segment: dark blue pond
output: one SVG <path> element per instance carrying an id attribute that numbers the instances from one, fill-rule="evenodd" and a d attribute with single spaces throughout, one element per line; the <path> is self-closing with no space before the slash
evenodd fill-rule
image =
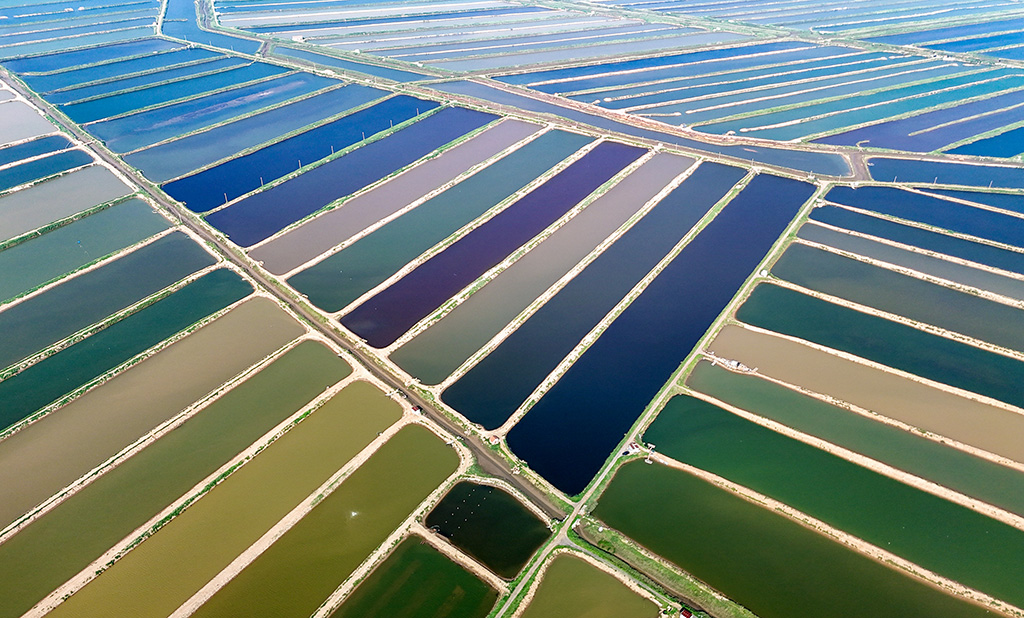
<path id="1" fill-rule="evenodd" d="M 464 287 L 498 264 L 517 248 L 553 223 L 581 200 L 643 154 L 646 150 L 613 142 L 603 142 L 570 166 L 421 265 L 401 279 L 362 304 L 340 320 L 343 325 L 375 347 L 382 348 L 392 343 L 403 333 Z"/>
<path id="2" fill-rule="evenodd" d="M 24 159 L 67 148 L 73 144 L 66 137 L 59 135 L 51 135 L 16 145 L 0 148 L 0 165 L 6 165 Z"/>
<path id="3" fill-rule="evenodd" d="M 884 182 L 897 182 L 928 184 L 934 183 L 969 186 L 1004 188 L 1024 188 L 1024 168 L 989 166 L 903 159 L 872 157 L 869 162 L 872 179 Z"/>
<path id="4" fill-rule="evenodd" d="M 307 73 L 294 73 L 254 84 L 248 85 L 112 120 L 101 122 L 90 127 L 91 132 L 104 141 L 111 150 L 120 153 L 131 151 L 184 134 L 307 94 L 338 83 L 334 80 Z"/>
<path id="5" fill-rule="evenodd" d="M 213 264 L 215 260 L 186 234 L 175 232 L 97 269 L 90 271 L 8 309 L 0 314 L 0 329 L 6 334 L 0 341 L 0 366 L 6 367 L 128 306 L 198 270 Z"/>
<path id="6" fill-rule="evenodd" d="M 822 207 L 811 211 L 810 219 L 839 227 L 956 257 L 1001 269 L 1024 274 L 1024 254 L 935 232 L 914 227 L 836 207 Z"/>
<path id="7" fill-rule="evenodd" d="M 198 173 L 164 185 L 163 190 L 195 212 L 205 212 L 297 170 L 303 158 L 309 164 L 317 161 L 390 127 L 436 107 L 437 103 L 403 95 L 399 95 L 363 110 Z"/>
<path id="8" fill-rule="evenodd" d="M 676 257 L 506 436 L 511 450 L 556 487 L 572 496 L 584 489 L 651 400 L 730 301 L 812 193 L 815 186 L 789 179 L 759 175 Z"/>
<path id="9" fill-rule="evenodd" d="M 322 66 L 327 66 L 392 80 L 399 82 L 409 82 L 427 78 L 431 76 L 413 72 L 366 64 L 306 51 L 292 49 L 284 47 L 276 47 L 273 53 L 280 56 L 305 60 L 315 65 Z M 289 27 L 289 31 L 295 29 Z"/>
<path id="10" fill-rule="evenodd" d="M 77 123 L 86 123 L 183 98 L 195 96 L 208 92 L 284 73 L 287 69 L 264 63 L 246 64 L 244 59 L 234 59 L 231 63 L 237 67 L 209 75 L 197 77 L 180 82 L 158 85 L 132 92 L 114 95 L 90 101 L 62 106 L 61 110 Z"/>
<path id="11" fill-rule="evenodd" d="M 334 201 L 383 178 L 458 137 L 497 119 L 494 115 L 461 108 L 447 108 L 406 128 L 298 176 L 266 191 L 254 195 L 230 207 L 212 214 L 205 219 L 229 236 L 233 242 L 242 246 L 255 244 Z"/>
<path id="12" fill-rule="evenodd" d="M 827 199 L 833 202 L 866 209 L 998 242 L 1024 247 L 1024 226 L 1019 218 L 963 205 L 954 202 L 887 187 L 863 187 L 856 189 L 845 187 L 836 187 L 827 194 Z"/>
<path id="13" fill-rule="evenodd" d="M 992 130 L 1017 121 L 1021 113 L 1020 109 L 1011 109 L 989 114 L 940 129 L 914 135 L 909 134 L 962 118 L 967 118 L 1024 102 L 1024 91 L 1016 91 L 982 100 L 918 115 L 912 117 L 874 125 L 818 139 L 813 142 L 837 145 L 856 145 L 861 142 L 870 147 L 892 148 L 920 152 L 929 152 L 960 140 Z"/>
<path id="14" fill-rule="evenodd" d="M 21 75 L 22 79 L 36 91 L 46 93 L 55 90 L 92 82 L 171 66 L 184 63 L 212 59 L 222 55 L 199 48 L 193 48 L 154 53 L 146 56 L 78 69 L 63 71 L 46 75 Z"/>
<path id="15" fill-rule="evenodd" d="M 713 163 L 704 163 L 676 189 L 599 256 L 487 356 L 442 393 L 442 400 L 472 421 L 490 430 L 501 426 L 543 380 L 579 342 L 671 249 L 745 174 L 744 170 Z"/>
<path id="16" fill-rule="evenodd" d="M 987 55 L 1005 59 L 1018 60 L 1024 60 L 1024 46 L 1017 47 L 991 52 L 987 52 Z"/>
<path id="17" fill-rule="evenodd" d="M 755 45 L 738 48 L 733 47 L 625 61 L 599 64 L 501 76 L 494 78 L 505 83 L 522 85 L 551 80 L 570 80 L 621 71 L 640 70 L 693 62 L 698 62 L 723 58 L 730 58 L 740 54 L 747 55 L 795 49 L 811 49 L 811 44 L 792 41 L 786 42 Z M 553 92 L 581 89 L 575 87 L 557 88 Z"/>
<path id="18" fill-rule="evenodd" d="M 763 284 L 758 286 L 736 314 L 738 319 L 750 324 L 817 343 L 945 384 L 990 397 L 1019 407 L 1024 405 L 1024 391 L 1019 387 L 1024 381 L 1024 364 L 1015 359 L 922 331 L 912 327 L 867 314 L 773 285 Z"/>
<path id="19" fill-rule="evenodd" d="M 6 34 L 3 38 L 4 44 L 12 44 L 22 42 L 28 42 L 68 36 L 74 36 L 122 28 L 135 27 L 154 24 L 156 20 L 152 17 L 140 17 L 118 20 L 113 15 L 110 22 L 66 27 L 56 31 L 42 32 L 30 32 L 18 34 Z"/>
<path id="20" fill-rule="evenodd" d="M 1022 127 L 991 137 L 958 147 L 949 151 L 954 154 L 959 154 L 998 157 L 1012 157 L 1024 152 L 1024 127 Z M 1019 120 L 1020 110 L 1013 110 Z"/>
<path id="21" fill-rule="evenodd" d="M 92 156 L 81 150 L 69 150 L 14 166 L 0 171 L 0 192 L 8 189 L 93 162 Z"/>
<path id="22" fill-rule="evenodd" d="M 1020 195 L 983 192 L 975 191 L 947 190 L 924 188 L 922 190 L 936 195 L 947 196 L 993 207 L 1005 210 L 1012 211 L 1024 214 L 1024 196 Z"/>
<path id="23" fill-rule="evenodd" d="M 152 38 L 100 46 L 81 50 L 57 53 L 29 58 L 6 61 L 3 66 L 16 73 L 56 71 L 76 66 L 106 62 L 162 51 L 181 48 L 182 44 L 162 39 Z"/>
<path id="24" fill-rule="evenodd" d="M 205 317 L 249 295 L 254 289 L 231 270 L 219 268 L 161 300 L 131 315 L 0 383 L 0 428 L 5 428 L 29 416 L 37 410 Z"/>
<path id="25" fill-rule="evenodd" d="M 64 90 L 60 92 L 46 95 L 46 101 L 56 105 L 61 105 L 89 98 L 104 96 L 124 90 L 143 87 L 162 82 L 180 80 L 197 74 L 216 71 L 243 64 L 239 59 L 225 57 L 205 62 L 175 67 L 93 85 L 88 85 Z"/>
<path id="26" fill-rule="evenodd" d="M 126 162 L 139 169 L 150 179 L 156 182 L 164 182 L 215 162 L 262 143 L 290 133 L 356 106 L 364 104 L 384 96 L 386 92 L 355 84 L 350 84 L 213 128 L 207 131 L 142 150 L 124 157 Z"/>
<path id="27" fill-rule="evenodd" d="M 461 81 L 444 83 L 430 86 L 440 91 L 475 97 L 501 105 L 505 105 L 542 113 L 547 113 L 606 130 L 677 145 L 703 152 L 709 152 L 770 165 L 775 165 L 817 174 L 845 176 L 850 174 L 849 164 L 840 156 L 835 154 L 752 146 L 724 146 L 681 137 L 673 134 L 635 127 L 629 124 L 531 98 L 526 96 L 502 91 L 496 88 L 472 82 Z"/>
<path id="28" fill-rule="evenodd" d="M 342 250 L 288 279 L 290 285 L 307 296 L 313 304 L 328 312 L 337 312 L 381 283 L 419 255 L 514 194 L 556 164 L 592 140 L 586 136 L 555 130 L 546 133 L 406 213 L 368 234 Z"/>
<path id="29" fill-rule="evenodd" d="M 993 21 L 976 24 L 954 26 L 871 38 L 867 41 L 879 42 L 897 45 L 911 45 L 951 38 L 961 38 L 977 34 L 986 34 L 990 32 L 1024 28 L 1024 19 L 1010 19 L 1012 20 Z"/>
<path id="30" fill-rule="evenodd" d="M 935 44 L 926 45 L 927 48 L 955 52 L 968 52 L 975 51 L 1017 43 L 1021 40 L 1021 34 L 1018 32 L 1001 34 Z"/>

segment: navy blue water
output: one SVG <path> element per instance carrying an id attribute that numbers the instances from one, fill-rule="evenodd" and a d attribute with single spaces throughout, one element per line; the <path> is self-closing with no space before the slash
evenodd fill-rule
<path id="1" fill-rule="evenodd" d="M 287 226 L 317 211 L 331 202 L 354 192 L 385 177 L 449 142 L 496 119 L 494 115 L 451 106 L 425 119 L 289 180 L 266 191 L 259 193 L 206 217 L 206 221 L 229 236 L 233 242 L 242 246 L 249 246 L 265 239 Z"/>
<path id="2" fill-rule="evenodd" d="M 1003 167 L 916 160 L 874 157 L 869 160 L 871 177 L 875 180 L 886 182 L 896 182 L 930 184 L 937 182 L 941 184 L 1001 188 L 1024 188 L 1024 168 Z"/>
<path id="3" fill-rule="evenodd" d="M 938 198 L 918 194 L 890 187 L 863 187 L 855 189 L 848 187 L 834 187 L 825 198 L 835 203 L 861 208 L 993 241 L 1024 247 L 1024 226 L 1018 218 L 956 203 Z"/>
<path id="4" fill-rule="evenodd" d="M 737 313 L 738 319 L 750 324 L 803 339 L 846 352 L 935 381 L 993 398 L 1019 407 L 1024 406 L 1024 391 L 1019 387 L 1024 381 L 1024 364 L 1014 359 L 925 332 L 906 325 L 856 311 L 774 285 L 763 284 L 758 286 Z"/>
<path id="5" fill-rule="evenodd" d="M 971 191 L 937 189 L 923 188 L 922 190 L 929 193 L 960 199 L 1001 209 L 1024 214 L 1024 196 L 1017 194 L 1011 194 Z"/>
<path id="6" fill-rule="evenodd" d="M 24 159 L 67 148 L 73 144 L 66 137 L 59 135 L 52 135 L 25 142 L 17 145 L 0 148 L 0 165 L 6 165 Z"/>
<path id="7" fill-rule="evenodd" d="M 811 219 L 839 227 L 956 257 L 1013 272 L 1024 274 L 1024 254 L 931 231 L 902 224 L 836 207 L 815 208 L 810 215 Z"/>
<path id="8" fill-rule="evenodd" d="M 111 16 L 111 20 L 105 23 L 80 25 L 63 28 L 56 32 L 28 32 L 17 34 L 5 34 L 3 38 L 5 44 L 11 44 L 23 42 L 31 42 L 60 37 L 73 36 L 106 31 L 116 29 L 151 25 L 155 21 L 153 17 L 134 17 L 126 19 L 117 20 L 116 16 Z"/>
<path id="9" fill-rule="evenodd" d="M 297 170 L 304 158 L 307 165 L 329 156 L 381 131 L 388 129 L 395 122 L 402 122 L 436 107 L 437 103 L 403 95 L 399 95 L 360 111 L 198 173 L 164 185 L 162 189 L 169 195 L 185 205 L 194 212 L 205 212 Z"/>
<path id="10" fill-rule="evenodd" d="M 204 276 L 165 298 L 125 318 L 89 337 L 53 355 L 0 383 L 0 430 L 20 421 L 41 408 L 205 317 L 249 295 L 254 288 L 231 270 L 219 269 Z"/>
<path id="11" fill-rule="evenodd" d="M 993 31 L 997 27 L 1002 30 L 1018 29 L 1024 27 L 1024 19 L 1015 19 L 995 22 L 984 22 L 979 24 L 961 25 L 871 38 L 866 40 L 899 45 L 912 45 L 949 38 L 961 38 L 973 34 L 982 34 Z"/>
<path id="12" fill-rule="evenodd" d="M 157 38 L 151 38 L 100 46 L 81 50 L 63 52 L 3 62 L 5 67 L 16 73 L 49 72 L 67 69 L 71 67 L 107 62 L 162 51 L 183 48 L 180 43 Z"/>
<path id="13" fill-rule="evenodd" d="M 537 188 L 421 265 L 398 281 L 366 301 L 342 318 L 341 323 L 373 346 L 381 349 L 391 344 L 403 333 L 430 313 L 458 291 L 498 264 L 517 248 L 553 223 L 585 197 L 646 152 L 642 149 L 613 142 L 603 142 L 581 158 Z"/>
<path id="14" fill-rule="evenodd" d="M 510 449 L 552 484 L 569 495 L 581 493 L 654 396 L 735 295 L 739 288 L 761 261 L 815 189 L 813 185 L 779 177 L 759 175 L 721 211 L 646 288 L 506 436 Z"/>
<path id="15" fill-rule="evenodd" d="M 954 154 L 959 154 L 998 157 L 1012 157 L 1024 152 L 1024 128 L 1018 128 L 1007 132 L 958 147 L 949 151 Z M 1014 110 L 1019 119 L 1020 110 Z"/>
<path id="16" fill-rule="evenodd" d="M 724 146 L 686 138 L 673 134 L 635 127 L 625 123 L 531 98 L 526 96 L 508 92 L 483 84 L 462 81 L 441 83 L 431 86 L 439 91 L 475 97 L 501 105 L 505 105 L 542 113 L 547 113 L 606 130 L 677 145 L 703 152 L 710 152 L 752 161 L 819 174 L 845 176 L 851 173 L 848 163 L 836 154 L 754 146 Z"/>
<path id="17" fill-rule="evenodd" d="M 59 92 L 47 94 L 45 98 L 52 104 L 61 105 L 90 98 L 104 96 L 124 90 L 140 88 L 162 82 L 179 81 L 201 73 L 213 72 L 245 63 L 235 58 L 223 57 L 204 62 L 177 66 L 105 82 L 66 89 Z"/>
<path id="18" fill-rule="evenodd" d="M 0 330 L 6 334 L 0 340 L 0 367 L 6 367 L 132 304 L 188 275 L 214 263 L 214 258 L 183 233 L 175 232 L 99 268 L 80 275 L 0 313 Z"/>
<path id="19" fill-rule="evenodd" d="M 392 80 L 399 82 L 408 82 L 428 78 L 428 75 L 385 67 L 361 63 L 302 50 L 296 50 L 279 46 L 274 49 L 273 54 L 290 58 L 296 58 L 308 61 L 316 65 L 327 66 Z M 318 22 L 315 27 L 323 27 L 323 22 Z M 289 30 L 296 29 L 289 26 Z"/>
<path id="20" fill-rule="evenodd" d="M 307 296 L 314 305 L 328 312 L 338 311 L 384 281 L 410 261 L 521 189 L 560 161 L 591 141 L 586 136 L 555 130 L 546 133 L 394 220 L 389 222 L 340 251 L 288 279 L 289 285 Z"/>
<path id="21" fill-rule="evenodd" d="M 744 170 L 713 163 L 703 163 L 688 178 L 599 256 L 487 356 L 441 394 L 442 400 L 470 420 L 490 430 L 501 426 L 543 380 L 579 342 L 689 231 L 745 174 Z"/>
<path id="22" fill-rule="evenodd" d="M 199 48 L 192 48 L 160 52 L 141 57 L 118 61 L 97 66 L 93 66 L 45 75 L 35 75 L 25 74 L 20 77 L 34 90 L 45 93 L 56 90 L 106 79 L 117 76 L 125 76 L 135 73 L 143 72 L 184 63 L 210 59 L 222 56 L 218 53 Z"/>
<path id="23" fill-rule="evenodd" d="M 173 83 L 153 86 L 139 90 L 121 94 L 116 94 L 90 101 L 61 106 L 61 110 L 74 121 L 83 124 L 183 98 L 190 97 L 255 80 L 262 79 L 287 72 L 285 68 L 263 63 L 245 64 L 244 60 L 238 59 L 238 67 L 208 75 Z"/>
<path id="24" fill-rule="evenodd" d="M 81 150 L 69 150 L 20 164 L 0 171 L 0 192 L 5 190 L 93 162 L 92 156 Z"/>
<path id="25" fill-rule="evenodd" d="M 370 102 L 385 95 L 384 91 L 356 84 L 350 84 L 343 87 L 316 94 L 303 100 L 287 104 L 218 126 L 198 134 L 183 137 L 167 143 L 157 145 L 125 156 L 125 161 L 140 170 L 150 179 L 156 182 L 163 182 L 208 165 L 264 142 L 269 141 L 350 109 Z"/>
<path id="26" fill-rule="evenodd" d="M 111 150 L 120 153 L 127 152 L 228 120 L 237 116 L 286 101 L 338 83 L 334 80 L 306 73 L 294 73 L 253 84 L 206 96 L 117 119 L 101 122 L 89 127 L 92 133 L 103 140 Z"/>

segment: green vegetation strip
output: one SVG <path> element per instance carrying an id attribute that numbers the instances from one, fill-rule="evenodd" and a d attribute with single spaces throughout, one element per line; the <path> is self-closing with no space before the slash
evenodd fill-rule
<path id="1" fill-rule="evenodd" d="M 335 618 L 436 618 L 441 615 L 447 618 L 484 618 L 497 600 L 497 592 L 415 535 L 404 540 L 393 552 L 345 601 L 330 617 Z"/>
<path id="2" fill-rule="evenodd" d="M 0 545 L 0 618 L 16 618 L 131 533 L 263 435 L 301 409 L 327 387 L 346 377 L 352 369 L 322 344 L 306 340 L 142 452 L 118 466 Z"/>
<path id="3" fill-rule="evenodd" d="M 249 618 L 311 615 L 355 568 L 359 566 L 416 507 L 458 467 L 458 454 L 422 425 L 411 425 L 402 429 L 291 529 L 192 615 L 196 618 L 245 616 Z"/>
<path id="4" fill-rule="evenodd" d="M 63 408 L 44 417 L 0 442 L 0 525 L 7 524 L 133 443 L 302 333 L 301 327 L 273 302 L 263 298 L 255 298 L 82 396 Z"/>
<path id="5" fill-rule="evenodd" d="M 53 616 L 124 618 L 167 617 L 375 438 L 378 433 L 400 418 L 400 408 L 369 383 L 355 382 L 342 391 L 166 525 L 48 615 Z"/>
<path id="6" fill-rule="evenodd" d="M 957 616 L 961 618 L 979 618 L 993 615 L 985 609 L 949 595 L 863 555 L 796 522 L 687 473 L 661 465 L 647 465 L 638 460 L 622 467 L 602 498 L 594 515 L 753 611 L 759 618 L 859 618 L 866 615 L 878 618 L 906 618 L 910 616 Z M 855 508 L 883 510 L 880 503 L 870 501 Z"/>
<path id="7" fill-rule="evenodd" d="M 695 368 L 687 380 L 689 387 L 744 410 L 759 415 L 970 496 L 1024 516 L 1024 473 L 975 456 L 887 424 L 882 423 L 749 374 L 738 374 L 702 361 Z"/>
<path id="8" fill-rule="evenodd" d="M 923 567 L 1015 605 L 1024 607 L 1024 595 L 1019 576 L 1024 570 L 1024 531 L 910 486 L 763 427 L 690 395 L 673 397 L 643 437 L 654 444 L 661 453 L 754 490 Z"/>

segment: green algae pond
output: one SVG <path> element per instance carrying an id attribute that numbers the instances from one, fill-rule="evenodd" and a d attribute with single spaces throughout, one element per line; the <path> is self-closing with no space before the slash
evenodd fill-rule
<path id="1" fill-rule="evenodd" d="M 447 538 L 455 545 L 484 564 L 502 578 L 513 579 L 534 553 L 552 535 L 546 525 L 510 494 L 492 486 L 463 481 L 455 485 L 444 497 L 425 519 L 425 524 Z"/>
<path id="2" fill-rule="evenodd" d="M 292 510 L 400 416 L 400 408 L 375 387 L 362 381 L 349 385 L 211 491 L 54 610 L 49 616 L 87 617 L 165 618 Z"/>
<path id="3" fill-rule="evenodd" d="M 310 512 L 193 614 L 196 618 L 245 616 L 249 618 L 311 615 L 354 569 L 366 559 L 407 516 L 441 483 L 456 470 L 460 457 L 430 430 L 418 425 L 409 425 L 398 432 Z"/>
<path id="4" fill-rule="evenodd" d="M 520 618 L 656 618 L 661 614 L 658 606 L 634 592 L 616 578 L 583 560 L 570 554 L 562 554 L 555 557 L 548 566 L 530 603 Z"/>
<path id="5" fill-rule="evenodd" d="M 747 501 L 737 495 L 680 470 L 636 461 L 620 467 L 594 513 L 597 517 L 755 613 L 761 618 L 927 618 L 937 616 L 976 618 L 997 615 L 983 608 L 949 595 L 915 578 L 875 561 L 780 514 Z"/>
<path id="6" fill-rule="evenodd" d="M 1024 590 L 1020 585 L 1020 575 L 1024 570 L 1024 531 L 841 458 L 837 456 L 754 423 L 703 400 L 685 395 L 674 396 L 643 435 L 645 440 L 656 444 L 658 452 L 773 498 L 845 532 L 939 574 L 1017 606 L 1024 605 Z"/>
<path id="7" fill-rule="evenodd" d="M 352 369 L 328 348 L 308 340 L 295 347 L 173 431 L 60 504 L 55 509 L 18 532 L 0 546 L 0 618 L 16 618 L 132 532 L 270 430 L 301 409 L 327 387 L 346 377 Z"/>
<path id="8" fill-rule="evenodd" d="M 44 417 L 0 442 L 0 522 L 5 525 L 189 406 L 302 333 L 302 328 L 273 302 L 263 298 L 255 298 L 85 394 L 68 405 Z M 251 337 L 252 332 L 260 332 L 260 337 Z"/>
<path id="9" fill-rule="evenodd" d="M 962 493 L 1024 516 L 1024 473 L 830 404 L 750 374 L 739 374 L 701 361 L 687 379 L 687 386 L 744 410 L 770 419 Z"/>
<path id="10" fill-rule="evenodd" d="M 381 565 L 351 593 L 337 610 L 331 614 L 331 618 L 463 618 L 484 618 L 497 600 L 497 592 L 472 574 L 452 561 L 418 537 L 412 536 L 401 543 Z"/>

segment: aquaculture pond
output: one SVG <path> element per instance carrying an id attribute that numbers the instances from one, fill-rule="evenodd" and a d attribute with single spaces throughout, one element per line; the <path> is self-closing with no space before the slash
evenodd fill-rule
<path id="1" fill-rule="evenodd" d="M 872 157 L 869 162 L 871 178 L 883 182 L 897 182 L 927 184 L 937 183 L 955 185 L 1004 188 L 1024 188 L 1024 169 L 1015 167 L 986 166 L 936 161 L 922 161 L 907 159 L 895 159 L 879 157 Z"/>
<path id="2" fill-rule="evenodd" d="M 355 568 L 447 477 L 455 472 L 460 458 L 443 440 L 422 426 L 410 425 L 396 434 L 294 526 L 201 607 L 193 616 L 280 616 L 288 614 L 312 614 Z"/>
<path id="3" fill-rule="evenodd" d="M 442 393 L 442 400 L 472 421 L 490 430 L 501 426 L 541 382 L 579 342 L 691 229 L 746 174 L 743 170 L 714 163 L 704 163 L 575 277 L 542 307 L 498 345 L 495 349 Z"/>
<path id="4" fill-rule="evenodd" d="M 554 557 L 546 569 L 530 603 L 522 614 L 522 618 L 653 618 L 660 615 L 660 609 L 650 601 L 640 596 L 612 575 L 605 572 L 573 554 L 559 554 Z"/>
<path id="5" fill-rule="evenodd" d="M 119 81 L 133 76 L 158 75 L 165 69 L 188 66 L 210 66 L 208 61 L 224 58 L 222 54 L 200 48 L 177 48 L 171 50 L 151 53 L 147 55 L 95 65 L 61 70 L 57 72 L 40 74 L 23 72 L 18 76 L 35 91 L 48 95 L 101 83 L 107 83 L 113 76 L 117 76 Z"/>
<path id="6" fill-rule="evenodd" d="M 201 319 L 245 297 L 253 291 L 252 286 L 230 270 L 220 269 L 210 273 L 170 295 L 132 314 L 88 337 L 30 366 L 0 383 L 0 429 L 8 427 L 32 415 L 43 407 L 76 390 Z"/>
<path id="7" fill-rule="evenodd" d="M 83 395 L 56 412 L 42 418 L 0 442 L 0 478 L 3 498 L 0 502 L 0 522 L 7 524 L 120 451 L 301 333 L 301 327 L 273 303 L 265 299 L 253 299 L 224 316 Z M 261 332 L 259 339 L 245 335 L 252 332 Z"/>
<path id="8" fill-rule="evenodd" d="M 383 96 L 382 91 L 359 85 L 352 84 L 332 89 L 200 132 L 146 148 L 124 156 L 126 162 L 142 171 L 147 177 L 155 182 L 162 183 L 234 155 L 268 141 L 273 140 Z"/>
<path id="9" fill-rule="evenodd" d="M 988 610 L 944 593 L 931 586 L 861 554 L 801 524 L 682 471 L 659 465 L 647 465 L 638 461 L 623 466 L 602 496 L 594 515 L 669 560 L 763 618 L 805 617 L 810 618 L 857 618 L 867 614 L 888 618 L 905 618 L 909 616 L 954 615 L 974 618 L 993 615 Z M 779 586 L 780 577 L 787 585 Z"/>
<path id="10" fill-rule="evenodd" d="M 835 187 L 827 193 L 826 200 L 836 203 L 866 209 L 888 215 L 922 223 L 987 240 L 1024 247 L 1024 229 L 1019 218 L 1000 213 L 968 206 L 939 198 L 887 187 Z"/>
<path id="11" fill-rule="evenodd" d="M 0 271 L 5 273 L 0 283 L 0 302 L 13 298 L 86 265 L 138 242 L 169 227 L 169 221 L 143 200 L 132 199 L 96 213 L 0 252 Z"/>
<path id="12" fill-rule="evenodd" d="M 956 154 L 998 157 L 1014 157 L 1024 152 L 1024 145 L 1022 145 L 1022 138 L 1024 131 L 1020 127 L 1012 130 L 951 149 L 949 153 Z"/>
<path id="13" fill-rule="evenodd" d="M 463 551 L 477 559 L 505 580 L 514 578 L 534 553 L 551 535 L 547 525 L 510 494 L 496 487 L 465 481 L 455 484 L 425 519 L 425 525 L 448 539 Z"/>
<path id="14" fill-rule="evenodd" d="M 215 263 L 214 258 L 184 233 L 174 232 L 99 268 L 82 274 L 0 313 L 0 329 L 7 333 L 0 345 L 0 366 L 6 367 L 132 304 L 196 271 Z"/>
<path id="15" fill-rule="evenodd" d="M 772 268 L 773 275 L 797 285 L 916 321 L 936 326 L 989 343 L 1019 351 L 1024 350 L 1024 313 L 1017 307 L 1000 303 L 830 252 L 800 244 L 792 244 Z"/>
<path id="16" fill-rule="evenodd" d="M 33 107 L 22 101 L 14 100 L 0 103 L 0 144 L 6 144 L 31 138 L 56 131 L 56 127 L 47 120 Z"/>
<path id="17" fill-rule="evenodd" d="M 705 401 L 682 394 L 673 398 L 643 435 L 645 440 L 656 444 L 659 452 L 768 496 L 934 572 L 1019 606 L 1024 595 L 1018 584 L 1024 558 L 1024 531 L 900 482 L 742 418 Z M 869 504 L 884 504 L 886 508 L 863 508 Z"/>
<path id="18" fill-rule="evenodd" d="M 572 496 L 583 490 L 650 401 L 715 320 L 814 191 L 813 185 L 774 176 L 757 175 L 661 272 L 510 431 L 507 438 L 510 449 L 556 487 Z M 755 217 L 759 226 L 747 225 Z"/>
<path id="19" fill-rule="evenodd" d="M 1024 445 L 1014 438 L 1024 429 L 1024 416 L 1012 411 L 964 397 L 876 368 L 871 367 L 777 336 L 730 326 L 722 330 L 710 347 L 712 351 L 724 357 L 738 360 L 750 367 L 757 367 L 760 373 L 853 404 L 904 424 L 1018 461 L 1024 461 Z"/>
<path id="20" fill-rule="evenodd" d="M 376 65 L 356 62 L 346 59 L 316 53 L 304 50 L 291 49 L 286 47 L 275 46 L 273 54 L 285 57 L 308 61 L 315 67 L 322 66 L 332 67 L 401 82 L 415 81 L 429 77 L 428 75 Z"/>
<path id="21" fill-rule="evenodd" d="M 318 263 L 290 277 L 287 282 L 298 291 L 307 295 L 312 303 L 328 312 L 338 311 L 385 280 L 411 260 L 511 196 L 555 165 L 591 141 L 589 137 L 561 131 L 549 131 L 471 176 Z"/>
<path id="22" fill-rule="evenodd" d="M 977 191 L 955 190 L 937 189 L 929 187 L 918 189 L 928 193 L 971 202 L 996 208 L 1024 214 L 1024 201 L 1020 193 L 1008 193 Z"/>
<path id="23" fill-rule="evenodd" d="M 402 278 L 349 312 L 341 321 L 343 325 L 376 348 L 387 347 L 409 328 L 437 308 L 447 299 L 503 260 L 517 248 L 552 224 L 585 197 L 645 153 L 643 149 L 614 142 L 603 142 L 555 176 L 458 240 Z"/>
<path id="24" fill-rule="evenodd" d="M 306 340 L 211 404 L 178 428 L 106 474 L 0 545 L 0 590 L 6 600 L 0 616 L 14 618 L 21 615 L 49 593 L 131 533 L 276 426 L 285 421 L 325 389 L 346 376 L 352 369 L 324 345 Z"/>
<path id="25" fill-rule="evenodd" d="M 0 192 L 43 179 L 93 162 L 93 156 L 81 150 L 67 150 L 48 156 L 28 161 L 0 170 Z"/>
<path id="26" fill-rule="evenodd" d="M 250 256 L 273 274 L 283 275 L 337 245 L 361 230 L 390 217 L 419 198 L 455 180 L 475 166 L 487 161 L 507 148 L 539 132 L 540 126 L 513 120 L 504 120 L 437 156 L 421 163 L 378 186 L 347 201 L 342 208 L 331 210 L 310 220 L 251 251 Z"/>
<path id="27" fill-rule="evenodd" d="M 97 165 L 83 168 L 22 190 L 0 197 L 0 242 L 14 238 L 130 193 L 129 187 L 106 168 Z"/>
<path id="28" fill-rule="evenodd" d="M 356 382 L 348 386 L 203 497 L 54 610 L 50 616 L 120 616 L 137 618 L 169 615 L 320 486 L 402 414 L 398 406 L 369 383 Z M 414 444 L 410 445 L 410 454 L 417 452 Z M 442 445 L 449 457 L 455 454 Z M 314 606 L 326 599 L 326 593 Z M 391 488 L 401 485 L 392 481 Z"/>
<path id="29" fill-rule="evenodd" d="M 772 420 L 962 493 L 1024 516 L 1024 473 L 822 401 L 750 374 L 734 373 L 705 361 L 698 363 L 685 382 L 689 387 L 744 410 Z"/>
<path id="30" fill-rule="evenodd" d="M 440 382 L 508 324 L 537 297 L 568 272 L 661 191 L 677 176 L 694 163 L 692 159 L 664 154 L 648 161 L 590 204 L 541 243 L 511 265 L 445 316 L 390 355 L 391 359 L 422 382 L 435 385 Z"/>
<path id="31" fill-rule="evenodd" d="M 227 208 L 208 215 L 206 220 L 229 236 L 233 242 L 243 246 L 249 246 L 265 239 L 282 229 L 338 199 L 380 180 L 453 140 L 479 128 L 496 119 L 493 115 L 463 108 L 446 108 L 403 129 L 290 179 L 283 183 L 253 195 Z"/>
<path id="32" fill-rule="evenodd" d="M 346 598 L 342 605 L 331 614 L 331 618 L 433 618 L 440 615 L 450 618 L 484 618 L 497 601 L 497 592 L 472 574 L 452 561 L 418 537 L 412 536 L 403 541 L 381 565 Z"/>
<path id="33" fill-rule="evenodd" d="M 17 73 L 43 73 L 60 71 L 73 67 L 103 63 L 184 48 L 180 42 L 151 37 L 142 39 L 50 54 L 12 60 L 5 62 L 5 67 Z"/>
<path id="34" fill-rule="evenodd" d="M 62 135 L 50 135 L 13 145 L 0 148 L 0 165 L 7 165 L 25 159 L 62 150 L 73 146 L 72 142 L 66 137 Z"/>

